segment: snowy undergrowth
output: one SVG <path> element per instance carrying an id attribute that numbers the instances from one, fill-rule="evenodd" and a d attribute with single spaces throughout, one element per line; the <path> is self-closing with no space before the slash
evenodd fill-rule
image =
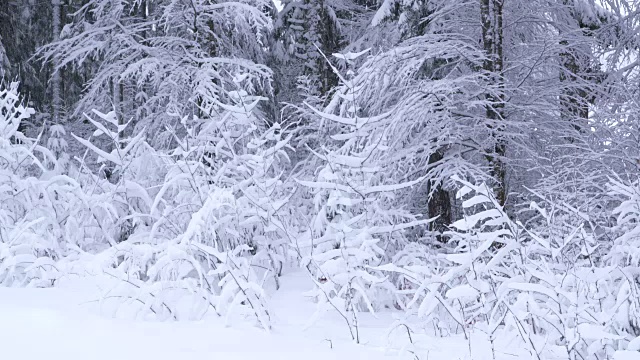
<path id="1" fill-rule="evenodd" d="M 113 113 L 105 114 L 96 112 L 101 121 L 89 119 L 97 128 L 96 136 L 106 136 L 111 144 L 111 152 L 101 149 L 92 142 L 78 138 L 93 153 L 109 165 L 114 182 L 91 175 L 102 185 L 101 190 L 110 195 L 114 210 L 113 222 L 106 227 L 103 236 L 110 246 L 87 261 L 90 266 L 120 280 L 119 289 L 111 293 L 111 297 L 139 303 L 142 316 L 179 319 L 186 318 L 199 318 L 209 311 L 226 316 L 237 307 L 249 307 L 262 327 L 269 330 L 271 324 L 263 288 L 268 281 L 277 286 L 282 267 L 286 260 L 286 231 L 277 214 L 286 202 L 278 170 L 279 162 L 286 161 L 287 138 L 278 124 L 259 130 L 251 110 L 259 100 L 238 92 L 237 107 L 226 106 L 224 114 L 217 119 L 183 119 L 184 135 L 170 129 L 178 146 L 167 152 L 157 152 L 142 140 L 142 133 L 132 138 L 124 136 L 127 124 L 120 124 Z M 176 306 L 185 296 L 194 302 L 189 313 L 179 313 Z M 155 162 L 155 174 L 144 171 L 150 160 Z"/>
<path id="2" fill-rule="evenodd" d="M 361 86 L 351 69 L 343 77 L 337 69 L 333 69 L 343 85 L 327 109 L 317 109 L 310 106 L 318 121 L 325 124 L 333 141 L 321 152 L 311 151 L 321 164 L 313 178 L 297 180 L 312 196 L 313 208 L 309 210 L 313 215 L 307 230 L 302 233 L 296 247 L 301 256 L 301 262 L 317 285 L 313 295 L 318 301 L 317 317 L 328 311 L 334 311 L 340 314 L 354 342 L 360 343 L 359 318 L 362 312 L 373 313 L 394 307 L 395 284 L 377 267 L 390 261 L 391 254 L 409 243 L 406 230 L 428 224 L 431 220 L 421 219 L 402 208 L 393 206 L 393 201 L 398 190 L 407 189 L 420 181 L 414 181 L 397 184 L 388 181 L 378 164 L 388 148 L 388 140 L 385 125 L 371 126 L 366 124 L 379 122 L 380 118 L 359 116 L 360 110 L 354 98 Z M 334 55 L 350 64 L 367 51 L 358 54 Z"/>
<path id="3" fill-rule="evenodd" d="M 394 191 L 410 188 L 417 182 L 387 183 L 376 166 L 377 158 L 385 156 L 385 131 L 358 125 L 375 120 L 357 116 L 348 91 L 341 95 L 344 103 L 332 105 L 335 111 L 314 111 L 334 132 L 332 146 L 314 154 L 322 165 L 312 178 L 287 181 L 284 173 L 290 136 L 279 124 L 262 124 L 253 110 L 260 99 L 239 90 L 234 96 L 236 106 L 224 105 L 218 118 L 182 118 L 181 128 L 169 129 L 176 147 L 157 151 L 144 140 L 144 132 L 129 137 L 128 126 L 113 113 L 96 112 L 87 119 L 97 128 L 90 139 L 75 138 L 88 149 L 85 155 L 59 167 L 57 156 L 19 132 L 19 126 L 33 111 L 21 105 L 15 84 L 0 92 L 0 152 L 0 280 L 4 286 L 52 287 L 77 276 L 102 280 L 100 305 L 114 309 L 112 315 L 158 320 L 190 320 L 222 316 L 229 324 L 240 315 L 267 330 L 279 325 L 281 293 L 283 271 L 300 265 L 308 274 L 307 299 L 297 298 L 306 306 L 316 301 L 316 310 L 303 313 L 308 329 L 332 322 L 333 330 L 360 344 L 371 341 L 367 328 L 372 320 L 390 336 L 403 336 L 405 344 L 388 346 L 420 358 L 423 354 L 419 340 L 427 335 L 467 339 L 470 357 L 475 357 L 474 345 L 489 351 L 483 354 L 498 359 L 505 341 L 517 342 L 530 358 L 604 359 L 637 353 L 640 331 L 638 285 L 637 222 L 640 215 L 638 184 L 610 180 L 611 197 L 620 201 L 614 212 L 618 226 L 608 230 L 616 239 L 608 242 L 596 237 L 598 227 L 576 209 L 548 200 L 531 204 L 532 220 L 525 225 L 505 213 L 489 187 L 454 176 L 464 216 L 451 224 L 439 249 L 406 230 L 431 222 L 394 207 Z M 301 201 L 289 202 L 294 193 L 303 190 L 314 200 L 312 206 L 297 209 Z M 357 86 L 344 79 L 347 90 Z M 308 229 L 300 226 L 310 217 Z"/>
<path id="4" fill-rule="evenodd" d="M 19 285 L 51 285 L 55 279 L 47 275 L 55 266 L 55 261 L 65 256 L 66 247 L 62 239 L 70 230 L 64 226 L 64 217 L 82 197 L 76 182 L 67 176 L 52 174 L 45 165 L 45 160 L 50 160 L 54 157 L 48 150 L 38 144 L 37 140 L 27 138 L 20 130 L 20 124 L 34 113 L 33 109 L 23 106 L 17 92 L 18 83 L 13 83 L 0 90 L 0 283 L 6 286 Z"/>
<path id="5" fill-rule="evenodd" d="M 401 292 L 409 297 L 403 302 L 408 312 L 430 323 L 442 333 L 461 333 L 467 338 L 477 331 L 485 333 L 494 353 L 497 339 L 520 342 L 527 351 L 529 357 L 536 359 L 561 359 L 614 358 L 638 350 L 638 305 L 635 254 L 631 239 L 635 239 L 635 219 L 638 215 L 637 185 L 628 186 L 612 181 L 612 192 L 627 198 L 616 210 L 619 226 L 625 228 L 608 253 L 600 248 L 611 246 L 596 241 L 592 233 L 595 226 L 582 214 L 577 214 L 580 221 L 573 225 L 566 220 L 576 218 L 575 210 L 564 206 L 551 206 L 546 210 L 533 202 L 532 209 L 541 215 L 544 225 L 532 230 L 509 218 L 485 184 L 476 185 L 457 178 L 461 186 L 458 196 L 466 213 L 464 217 L 454 223 L 448 235 L 455 246 L 449 253 L 436 256 L 414 256 L 411 263 L 388 264 L 379 268 L 401 274 L 408 284 Z"/>
<path id="6" fill-rule="evenodd" d="M 20 105 L 15 85 L 0 93 L 2 109 L 2 175 L 1 280 L 6 285 L 52 286 L 57 279 L 69 275 L 107 275 L 118 280 L 116 288 L 110 291 L 109 299 L 123 303 L 138 303 L 138 316 L 165 319 L 200 318 L 209 310 L 221 315 L 230 313 L 237 307 L 250 307 L 261 327 L 271 328 L 263 288 L 268 281 L 277 284 L 286 256 L 285 228 L 277 215 L 286 201 L 280 178 L 279 162 L 286 161 L 287 138 L 278 124 L 261 129 L 251 111 L 259 99 L 238 91 L 235 107 L 226 105 L 224 115 L 216 119 L 182 121 L 187 134 L 174 131 L 176 148 L 167 152 L 156 151 L 144 141 L 144 131 L 132 137 L 127 136 L 128 124 L 120 121 L 114 113 L 93 112 L 95 117 L 86 117 L 97 128 L 90 139 L 74 138 L 87 148 L 85 156 L 75 159 L 68 176 L 59 174 L 55 157 L 33 140 L 25 138 L 18 130 L 19 126 L 33 111 Z M 185 296 L 194 302 L 189 313 L 178 313 L 176 306 Z M 54 166 L 46 167 L 45 160 Z M 149 172 L 150 163 L 155 171 Z"/>

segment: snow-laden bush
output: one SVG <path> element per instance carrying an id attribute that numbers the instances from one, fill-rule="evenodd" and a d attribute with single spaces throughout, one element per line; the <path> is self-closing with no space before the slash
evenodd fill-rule
<path id="1" fill-rule="evenodd" d="M 317 116 L 317 120 L 325 123 L 333 141 L 322 151 L 312 151 L 322 164 L 312 179 L 299 179 L 299 183 L 310 191 L 313 197 L 314 214 L 308 229 L 296 244 L 302 257 L 302 265 L 308 269 L 317 286 L 313 293 L 318 300 L 318 316 L 327 310 L 337 311 L 345 321 L 355 342 L 360 342 L 358 313 L 362 311 L 375 312 L 381 308 L 394 306 L 394 286 L 378 267 L 388 262 L 393 253 L 407 243 L 406 229 L 427 224 L 428 220 L 419 219 L 404 209 L 392 207 L 395 192 L 417 184 L 420 180 L 403 183 L 388 182 L 377 164 L 387 148 L 388 140 L 384 126 L 380 129 L 362 125 L 380 120 L 376 118 L 361 117 L 354 96 L 361 85 L 352 81 L 352 71 L 344 77 L 334 68 L 343 85 L 326 109 L 311 109 Z M 351 53 L 335 56 L 349 62 L 360 55 Z"/>
<path id="2" fill-rule="evenodd" d="M 19 84 L 13 83 L 6 87 L 0 86 L 0 284 L 7 286 L 17 285 L 50 286 L 57 279 L 55 261 L 66 254 L 65 236 L 67 235 L 65 224 L 68 213 L 79 201 L 81 197 L 77 183 L 69 177 L 52 173 L 46 164 L 55 164 L 55 159 L 49 151 L 38 144 L 38 140 L 27 138 L 20 130 L 20 124 L 34 114 L 34 110 L 23 105 L 17 90 Z"/>
<path id="3" fill-rule="evenodd" d="M 91 178 L 95 185 L 87 181 L 86 190 L 95 190 L 105 202 L 107 226 L 101 227 L 104 249 L 96 255 L 87 258 L 94 273 L 102 271 L 117 280 L 118 287 L 108 296 L 138 303 L 142 316 L 153 315 L 159 318 L 200 318 L 209 310 L 228 315 L 239 305 L 248 306 L 264 328 L 270 327 L 264 287 L 271 279 L 277 289 L 286 254 L 289 236 L 279 213 L 287 203 L 286 188 L 282 186 L 281 164 L 287 161 L 286 149 L 289 138 L 278 124 L 267 127 L 262 125 L 254 110 L 260 99 L 239 91 L 234 93 L 235 106 L 220 105 L 221 116 L 207 119 L 182 119 L 182 130 L 168 129 L 177 145 L 170 152 L 151 149 L 143 139 L 142 133 L 130 138 L 123 135 L 126 125 L 119 124 L 113 113 L 105 114 L 95 112 L 102 121 L 89 120 L 97 127 L 95 136 L 105 136 L 111 141 L 111 151 L 103 150 L 94 142 L 78 138 L 100 161 L 108 163 L 109 180 L 94 174 Z M 187 311 L 182 305 L 187 297 L 191 302 Z"/>
<path id="4" fill-rule="evenodd" d="M 610 272 L 606 274 L 608 282 L 599 288 L 600 292 L 607 295 L 609 299 L 608 304 L 603 304 L 607 312 L 607 317 L 609 328 L 625 340 L 632 340 L 628 343 L 623 340 L 616 349 L 620 351 L 640 351 L 640 286 L 640 254 L 638 250 L 640 246 L 640 182 L 627 183 L 617 180 L 610 179 L 609 188 L 612 195 L 624 199 L 613 211 L 616 221 L 615 233 L 620 235 L 614 240 L 612 247 L 605 258 Z"/>
<path id="5" fill-rule="evenodd" d="M 455 178 L 463 186 L 457 195 L 466 211 L 465 217 L 451 224 L 451 230 L 447 232 L 451 247 L 450 252 L 437 254 L 424 246 L 412 245 L 399 252 L 393 264 L 385 265 L 383 269 L 399 275 L 403 282 L 398 291 L 402 305 L 411 316 L 417 316 L 439 328 L 441 333 L 462 332 L 467 336 L 467 329 L 480 321 L 489 321 L 492 316 L 491 312 L 497 301 L 496 294 L 497 278 L 507 279 L 518 274 L 504 268 L 505 264 L 511 264 L 515 261 L 514 252 L 518 249 L 521 229 L 507 217 L 490 190 L 484 183 L 477 185 Z"/>
<path id="6" fill-rule="evenodd" d="M 84 139 L 73 134 L 71 135 L 87 149 L 82 159 L 78 159 L 80 163 L 77 176 L 82 180 L 82 185 L 87 199 L 91 204 L 75 213 L 73 218 L 76 224 L 89 232 L 76 237 L 73 242 L 84 250 L 92 252 L 103 250 L 107 246 L 113 246 L 127 239 L 137 226 L 144 226 L 150 223 L 149 219 L 135 215 L 148 213 L 151 206 L 151 197 L 146 189 L 155 185 L 157 178 L 147 181 L 137 176 L 141 173 L 135 171 L 144 161 L 148 173 L 153 173 L 153 161 L 148 161 L 150 157 L 157 156 L 154 150 L 149 147 L 144 140 L 144 131 L 132 137 L 125 136 L 129 123 L 120 124 L 114 112 L 104 113 L 93 110 L 98 119 L 85 115 L 86 119 L 97 128 L 89 139 Z M 94 161 L 89 161 L 90 155 L 95 155 Z M 98 145 L 107 146 L 104 150 Z M 87 222 L 94 225 L 87 227 Z"/>
<path id="7" fill-rule="evenodd" d="M 612 195 L 626 198 L 614 212 L 618 217 L 618 228 L 613 230 L 620 235 L 609 250 L 602 250 L 609 244 L 597 241 L 594 232 L 596 227 L 587 216 L 564 204 L 531 204 L 531 210 L 536 212 L 542 220 L 534 225 L 525 226 L 507 215 L 485 184 L 476 185 L 456 178 L 461 187 L 458 195 L 466 214 L 452 225 L 448 235 L 453 248 L 437 255 L 423 246 L 412 244 L 399 253 L 392 263 L 378 268 L 401 275 L 405 284 L 397 290 L 408 315 L 420 317 L 446 333 L 455 332 L 467 334 L 477 329 L 487 334 L 492 344 L 499 338 L 503 341 L 519 340 L 534 358 L 600 359 L 612 357 L 618 351 L 638 351 L 638 325 L 637 244 L 638 193 L 637 184 L 628 185 L 615 181 L 610 184 Z"/>

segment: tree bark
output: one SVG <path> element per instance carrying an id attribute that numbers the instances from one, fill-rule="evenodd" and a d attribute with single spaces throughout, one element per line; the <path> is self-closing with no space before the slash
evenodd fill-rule
<path id="1" fill-rule="evenodd" d="M 54 70 L 51 83 L 52 85 L 52 118 L 54 124 L 59 124 L 61 120 L 61 106 L 62 102 L 61 95 L 61 80 L 60 71 L 57 67 L 58 63 L 53 63 Z M 51 0 L 52 8 L 52 25 L 53 41 L 58 41 L 61 30 L 61 0 Z"/>
<path id="2" fill-rule="evenodd" d="M 429 230 L 438 233 L 436 236 L 437 240 L 442 242 L 447 241 L 443 238 L 442 234 L 452 222 L 451 199 L 448 191 L 443 188 L 442 184 L 433 184 L 429 181 L 428 186 L 429 199 L 427 204 L 428 210 L 428 217 L 431 218 L 438 216 L 438 218 L 433 222 L 429 224 Z M 437 163 L 443 160 L 444 154 L 442 150 L 439 150 L 430 155 L 428 162 L 429 166 Z M 435 185 L 435 189 L 431 187 Z"/>
<path id="3" fill-rule="evenodd" d="M 592 67 L 590 63 L 590 55 L 587 53 L 591 50 L 580 44 L 572 43 L 565 39 L 559 42 L 563 50 L 559 56 L 560 68 L 559 79 L 561 83 L 560 107 L 561 117 L 566 121 L 570 122 L 572 127 L 579 133 L 587 132 L 588 126 L 589 108 L 590 104 L 594 102 L 594 98 L 590 84 L 598 81 L 598 74 Z M 574 18 L 580 31 L 582 36 L 588 36 L 588 30 L 594 30 L 594 25 L 590 26 L 584 23 L 579 15 L 573 13 L 572 8 L 576 6 L 572 0 L 564 0 L 563 5 L 570 8 L 567 10 L 572 13 L 570 17 Z"/>
<path id="4" fill-rule="evenodd" d="M 504 161 L 507 145 L 504 135 L 504 125 L 500 123 L 503 119 L 505 100 L 504 94 L 503 67 L 504 62 L 503 47 L 503 10 L 504 0 L 480 0 L 480 6 L 483 47 L 487 56 L 483 66 L 491 89 L 486 95 L 487 105 L 485 110 L 492 141 L 492 148 L 487 150 L 487 159 L 490 164 L 490 171 L 494 181 L 494 193 L 500 205 L 504 206 L 507 200 L 506 179 L 506 169 Z"/>

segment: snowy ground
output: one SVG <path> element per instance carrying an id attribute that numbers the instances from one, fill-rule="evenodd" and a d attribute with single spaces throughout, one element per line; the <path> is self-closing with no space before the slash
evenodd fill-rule
<path id="1" fill-rule="evenodd" d="M 413 335 L 414 346 L 410 345 L 405 331 L 401 329 L 389 333 L 389 324 L 393 323 L 393 313 L 379 314 L 377 319 L 370 316 L 364 317 L 361 331 L 362 345 L 351 342 L 347 329 L 338 317 L 326 316 L 309 328 L 305 328 L 316 306 L 302 294 L 311 287 L 302 273 L 283 278 L 283 287 L 270 301 L 275 328 L 269 333 L 254 327 L 249 321 L 241 321 L 226 328 L 220 319 L 212 318 L 196 322 L 148 322 L 109 318 L 100 313 L 96 300 L 96 287 L 84 281 L 70 281 L 58 288 L 40 289 L 0 288 L 0 350 L 3 359 L 38 360 L 45 358 L 49 360 L 108 360 L 221 359 L 225 360 L 244 359 L 302 359 L 306 360 L 323 359 L 416 359 L 410 350 L 421 359 L 471 359 L 475 360 L 492 359 L 480 335 L 472 341 L 473 357 L 469 356 L 469 344 L 461 338 L 439 338 L 417 333 Z M 497 358 L 514 359 L 514 355 L 501 353 Z"/>

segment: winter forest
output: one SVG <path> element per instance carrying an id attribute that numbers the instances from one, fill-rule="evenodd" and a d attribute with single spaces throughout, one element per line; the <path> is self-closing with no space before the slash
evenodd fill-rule
<path id="1" fill-rule="evenodd" d="M 111 350 L 121 359 L 219 358 L 226 359 L 520 359 L 621 360 L 640 358 L 640 0 L 208 0 L 0 0 L 0 285 L 0 353 L 16 351 L 10 358 L 33 360 L 43 350 L 51 359 L 106 359 Z"/>

